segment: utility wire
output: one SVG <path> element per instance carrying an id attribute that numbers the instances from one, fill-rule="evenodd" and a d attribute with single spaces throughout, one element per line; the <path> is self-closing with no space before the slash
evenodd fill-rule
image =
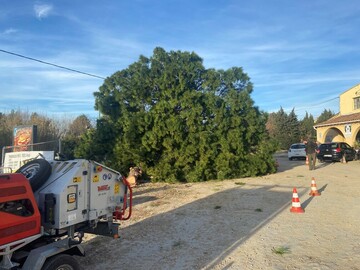
<path id="1" fill-rule="evenodd" d="M 12 55 L 30 60 L 38 62 L 44 64 L 52 66 L 63 69 L 74 72 L 89 76 L 101 79 L 106 79 L 106 78 L 96 75 L 88 73 L 73 69 L 62 66 L 44 61 L 37 59 L 29 57 L 15 53 L 8 51 L 0 49 L 0 52 L 6 53 Z"/>
<path id="2" fill-rule="evenodd" d="M 307 108 L 311 108 L 309 109 L 320 106 L 321 105 L 337 99 L 339 99 L 339 97 L 334 97 L 336 98 L 332 98 L 324 101 L 320 103 L 314 104 L 312 104 L 306 107 L 294 108 L 296 109 L 293 111 L 298 111 L 303 110 Z"/>
<path id="3" fill-rule="evenodd" d="M 106 78 L 96 75 L 88 73 L 73 69 L 62 66 L 55 64 L 47 62 L 37 59 L 29 57 L 15 53 L 8 51 L 0 49 L 0 53 L 1 52 L 16 56 L 30 60 L 35 61 L 40 63 L 45 64 L 59 68 L 74 72 L 89 76 L 101 79 L 106 79 Z M 312 108 L 323 104 L 328 102 L 339 98 L 340 97 L 336 97 L 331 99 L 330 99 L 317 104 L 313 104 L 305 108 Z M 304 109 L 298 108 L 294 110 L 297 111 L 302 110 Z"/>
<path id="4" fill-rule="evenodd" d="M 324 101 L 320 103 L 311 105 L 313 107 L 321 105 L 328 102 L 332 101 L 336 99 L 339 99 L 339 97 L 337 97 L 327 100 Z"/>

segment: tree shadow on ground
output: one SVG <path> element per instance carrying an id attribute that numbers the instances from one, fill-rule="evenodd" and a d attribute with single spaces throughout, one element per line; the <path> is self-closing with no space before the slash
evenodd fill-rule
<path id="1" fill-rule="evenodd" d="M 334 165 L 334 163 L 332 162 L 317 162 L 316 165 L 316 169 L 318 169 L 325 168 L 325 167 Z"/>
<path id="2" fill-rule="evenodd" d="M 294 159 L 291 161 L 289 161 L 288 157 L 287 152 L 279 152 L 274 155 L 274 159 L 275 159 L 278 165 L 278 167 L 277 172 L 281 172 L 289 170 L 296 167 L 305 165 L 305 160 L 303 159 Z"/>
<path id="3" fill-rule="evenodd" d="M 274 155 L 274 157 L 277 162 L 279 166 L 277 172 L 283 172 L 289 170 L 291 170 L 296 167 L 303 166 L 305 165 L 308 166 L 306 163 L 306 159 L 297 159 L 289 160 L 286 152 L 279 152 Z M 316 169 L 320 169 L 324 168 L 328 166 L 334 165 L 334 163 L 332 162 L 320 162 L 318 159 L 316 162 Z"/>
<path id="4" fill-rule="evenodd" d="M 153 188 L 140 190 L 138 189 L 142 187 L 141 185 L 137 186 L 136 185 L 135 190 L 133 187 L 133 195 L 136 196 L 141 195 L 145 193 L 149 193 L 159 191 L 163 191 L 168 189 L 172 187 L 170 185 L 168 186 L 164 186 Z"/>
<path id="5" fill-rule="evenodd" d="M 133 198 L 133 206 L 134 206 L 145 203 L 151 201 L 156 201 L 158 198 L 155 196 L 140 196 L 142 197 L 137 197 Z"/>
<path id="6" fill-rule="evenodd" d="M 207 269 L 212 269 L 222 261 L 233 251 L 239 247 L 248 239 L 285 209 L 291 207 L 291 187 L 280 186 L 276 185 L 262 186 L 250 185 L 251 189 L 238 186 L 234 188 L 219 192 L 164 213 L 156 215 L 122 229 L 120 241 L 116 240 L 107 241 L 105 245 L 94 245 L 90 242 L 86 243 L 87 258 L 80 259 L 84 267 L 95 269 L 108 269 L 108 262 L 112 260 L 112 265 L 118 265 L 118 269 Z M 308 190 L 306 189 L 299 193 L 299 197 Z"/>

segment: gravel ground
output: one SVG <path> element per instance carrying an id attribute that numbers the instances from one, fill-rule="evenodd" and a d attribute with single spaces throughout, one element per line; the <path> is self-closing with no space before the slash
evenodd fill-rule
<path id="1" fill-rule="evenodd" d="M 99 236 L 93 237 L 87 234 L 87 240 L 84 244 L 87 255 L 79 260 L 84 269 L 133 269 L 137 270 L 162 269 L 299 269 L 360 269 L 360 187 L 360 160 L 346 163 L 318 163 L 315 171 L 309 171 L 304 161 L 289 161 L 285 153 L 276 156 L 279 163 L 279 171 L 275 174 L 259 177 L 185 184 L 171 184 L 157 183 L 143 184 L 134 188 L 134 205 L 131 220 L 121 222 L 120 239 L 111 239 Z M 293 190 L 296 186 L 304 214 L 291 213 Z M 317 189 L 322 196 L 309 196 L 312 178 L 316 180 Z"/>

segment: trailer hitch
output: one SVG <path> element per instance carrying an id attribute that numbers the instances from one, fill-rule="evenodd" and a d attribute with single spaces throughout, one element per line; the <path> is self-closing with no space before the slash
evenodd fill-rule
<path id="1" fill-rule="evenodd" d="M 68 241 L 68 246 L 70 247 L 76 245 L 78 245 L 82 243 L 82 239 L 84 235 L 84 233 L 82 232 L 77 232 L 74 236 L 74 238 L 69 238 Z M 77 238 L 78 240 L 75 239 Z"/>

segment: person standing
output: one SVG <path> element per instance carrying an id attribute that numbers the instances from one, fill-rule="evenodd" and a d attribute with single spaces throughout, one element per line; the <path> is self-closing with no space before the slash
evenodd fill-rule
<path id="1" fill-rule="evenodd" d="M 309 170 L 315 170 L 316 160 L 316 155 L 317 145 L 315 141 L 314 141 L 312 137 L 309 137 L 306 144 L 306 148 L 305 148 L 309 163 Z"/>

